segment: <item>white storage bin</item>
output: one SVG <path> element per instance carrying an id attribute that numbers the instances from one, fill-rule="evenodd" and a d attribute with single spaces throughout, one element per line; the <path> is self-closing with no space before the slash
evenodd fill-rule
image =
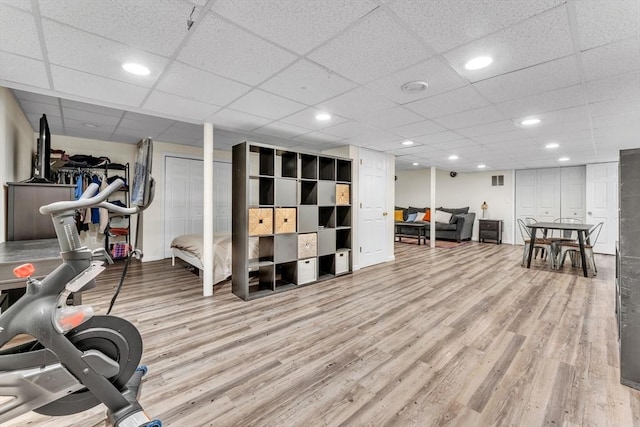
<path id="1" fill-rule="evenodd" d="M 316 258 L 310 258 L 298 261 L 297 278 L 297 284 L 300 285 L 317 281 L 317 269 Z"/>
<path id="2" fill-rule="evenodd" d="M 340 251 L 335 254 L 335 273 L 336 275 L 345 273 L 349 271 L 349 251 Z"/>

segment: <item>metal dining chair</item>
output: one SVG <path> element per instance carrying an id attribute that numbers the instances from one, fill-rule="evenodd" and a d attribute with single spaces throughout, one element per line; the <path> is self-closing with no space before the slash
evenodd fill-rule
<path id="1" fill-rule="evenodd" d="M 587 267 L 592 269 L 594 276 L 597 274 L 597 269 L 594 255 L 593 248 L 597 242 L 600 233 L 604 223 L 603 221 L 591 227 L 587 234 L 584 244 L 585 257 L 587 262 Z M 566 254 L 569 253 L 572 260 L 572 267 L 579 267 L 579 261 L 581 260 L 579 243 L 574 241 L 562 241 L 557 243 L 558 268 L 563 265 L 566 257 Z"/>
<path id="2" fill-rule="evenodd" d="M 540 254 L 541 259 L 545 257 L 545 250 L 540 248 L 534 248 L 534 253 L 533 257 L 534 259 Z M 532 217 L 524 217 L 524 222 L 528 225 L 539 222 L 534 218 Z M 546 238 L 546 234 L 542 237 Z M 529 230 L 528 227 L 527 230 Z M 523 239 L 524 241 L 524 236 Z"/>
<path id="3" fill-rule="evenodd" d="M 546 258 L 552 268 L 555 268 L 555 262 L 556 258 L 552 242 L 545 238 L 535 238 L 534 251 L 541 250 L 546 252 Z M 531 243 L 531 229 L 527 228 L 526 218 L 525 220 L 518 218 L 517 220 L 524 244 L 524 247 L 521 266 L 524 266 L 526 261 Z M 545 256 L 542 254 L 541 258 Z"/>

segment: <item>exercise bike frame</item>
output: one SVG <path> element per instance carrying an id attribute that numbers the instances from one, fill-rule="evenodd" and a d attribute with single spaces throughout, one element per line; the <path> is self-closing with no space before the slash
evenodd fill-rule
<path id="1" fill-rule="evenodd" d="M 118 364 L 97 350 L 81 351 L 67 337 L 56 321 L 56 316 L 65 306 L 66 297 L 72 292 L 89 288 L 95 285 L 93 278 L 103 269 L 100 262 L 94 262 L 92 251 L 81 245 L 75 222 L 75 209 L 100 207 L 123 214 L 134 214 L 140 211 L 140 207 L 124 208 L 105 202 L 124 183 L 119 178 L 97 195 L 93 197 L 99 187 L 95 184 L 90 185 L 79 200 L 53 203 L 39 209 L 42 214 L 51 214 L 61 250 L 62 264 L 41 281 L 30 278 L 27 281 L 26 294 L 0 316 L 0 348 L 20 333 L 33 336 L 44 348 L 38 350 L 26 349 L 18 353 L 4 351 L 0 353 L 0 395 L 16 396 L 12 401 L 0 403 L 0 423 L 47 404 L 76 391 L 86 388 L 107 407 L 113 423 L 118 426 L 152 425 L 135 398 L 115 387 L 108 378 L 118 372 Z M 89 308 L 89 314 L 81 323 L 89 319 L 93 310 Z M 67 285 L 75 282 L 76 288 L 72 289 Z"/>

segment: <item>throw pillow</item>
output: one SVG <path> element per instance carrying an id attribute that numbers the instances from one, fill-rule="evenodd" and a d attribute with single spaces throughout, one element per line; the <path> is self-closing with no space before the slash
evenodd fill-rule
<path id="1" fill-rule="evenodd" d="M 450 213 L 453 215 L 464 214 L 468 214 L 469 212 L 469 207 L 457 208 L 449 208 L 441 207 L 437 209 L 442 211 Z"/>
<path id="2" fill-rule="evenodd" d="M 448 224 L 450 221 L 452 215 L 450 213 L 438 210 L 436 210 L 434 215 L 433 216 L 433 220 L 436 222 Z"/>
<path id="3" fill-rule="evenodd" d="M 414 222 L 417 215 L 416 213 L 410 213 L 407 218 L 406 222 Z"/>
<path id="4" fill-rule="evenodd" d="M 423 222 L 424 220 L 425 212 L 418 212 L 417 214 L 416 212 L 416 217 L 414 221 L 415 222 Z"/>
<path id="5" fill-rule="evenodd" d="M 394 213 L 394 220 L 400 222 L 404 221 L 403 210 L 395 210 Z"/>
<path id="6" fill-rule="evenodd" d="M 425 221 L 430 222 L 431 218 L 431 211 L 430 209 L 426 209 L 424 220 Z"/>

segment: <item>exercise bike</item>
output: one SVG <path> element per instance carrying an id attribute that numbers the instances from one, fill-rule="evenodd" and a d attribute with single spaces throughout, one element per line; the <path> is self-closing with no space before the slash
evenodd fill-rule
<path id="1" fill-rule="evenodd" d="M 55 230 L 61 249 L 62 264 L 41 281 L 32 278 L 33 266 L 26 264 L 13 270 L 17 276 L 27 278 L 26 294 L 0 315 L 0 348 L 19 334 L 29 334 L 36 340 L 0 351 L 0 424 L 29 411 L 52 416 L 68 415 L 81 412 L 102 403 L 106 406 L 109 420 L 114 427 L 160 427 L 162 422 L 148 418 L 137 399 L 146 368 L 138 366 L 142 353 L 142 340 L 139 332 L 129 321 L 110 315 L 94 315 L 93 308 L 87 305 L 70 306 L 66 304 L 70 294 L 95 288 L 95 277 L 106 268 L 97 258 L 111 259 L 104 249 L 93 251 L 81 245 L 74 218 L 76 209 L 99 207 L 125 215 L 140 213 L 153 199 L 152 179 L 150 175 L 150 139 L 146 161 L 136 161 L 136 180 L 147 180 L 132 187 L 148 191 L 144 201 L 131 208 L 124 208 L 105 201 L 124 184 L 119 178 L 97 195 L 98 186 L 92 183 L 78 200 L 57 202 L 41 207 L 39 212 L 52 215 Z"/>

